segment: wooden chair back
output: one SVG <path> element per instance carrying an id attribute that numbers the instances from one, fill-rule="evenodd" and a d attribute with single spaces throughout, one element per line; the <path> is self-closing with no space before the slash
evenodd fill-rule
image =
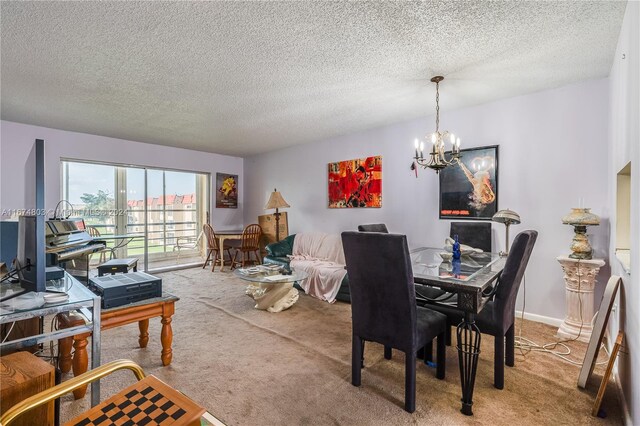
<path id="1" fill-rule="evenodd" d="M 218 239 L 211 225 L 207 223 L 203 225 L 203 231 L 206 237 L 207 241 L 207 245 L 208 249 L 213 250 L 219 250 L 219 246 Z"/>
<path id="2" fill-rule="evenodd" d="M 246 226 L 243 232 L 242 237 L 241 250 L 247 251 L 252 250 L 254 251 L 259 249 L 259 244 L 260 238 L 262 234 L 262 228 L 257 224 L 253 224 Z"/>
<path id="3" fill-rule="evenodd" d="M 101 235 L 98 229 L 93 226 L 87 226 L 86 229 L 90 236 L 93 237 L 97 237 L 101 236 Z"/>

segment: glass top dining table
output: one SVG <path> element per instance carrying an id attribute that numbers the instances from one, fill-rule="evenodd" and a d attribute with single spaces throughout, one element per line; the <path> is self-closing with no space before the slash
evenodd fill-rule
<path id="1" fill-rule="evenodd" d="M 482 308 L 482 294 L 500 274 L 504 266 L 506 258 L 496 253 L 489 253 L 485 252 L 479 253 L 463 254 L 459 261 L 453 260 L 445 260 L 447 251 L 437 248 L 421 247 L 410 252 L 414 281 L 418 284 L 427 285 L 439 288 L 448 292 L 458 293 L 458 308 L 477 314 Z"/>
<path id="2" fill-rule="evenodd" d="M 453 306 L 445 302 L 450 307 L 455 307 L 464 313 L 463 319 L 457 327 L 457 346 L 462 392 L 462 403 L 461 412 L 466 415 L 472 415 L 473 395 L 476 373 L 480 351 L 481 334 L 475 322 L 475 317 L 485 306 L 488 299 L 482 295 L 499 277 L 506 263 L 506 257 L 502 257 L 495 253 L 475 252 L 463 254 L 459 260 L 444 260 L 449 257 L 443 249 L 422 247 L 411 251 L 410 256 L 418 303 L 427 307 L 431 304 L 442 304 L 441 297 L 433 299 L 422 297 L 418 298 L 419 286 L 426 285 L 439 288 L 455 295 L 443 296 L 447 300 L 455 301 Z"/>

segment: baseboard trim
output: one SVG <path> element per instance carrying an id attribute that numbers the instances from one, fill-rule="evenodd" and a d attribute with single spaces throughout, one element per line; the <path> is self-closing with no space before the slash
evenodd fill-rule
<path id="1" fill-rule="evenodd" d="M 615 384 L 616 389 L 618 394 L 618 398 L 622 406 L 623 416 L 624 422 L 626 426 L 633 426 L 633 424 L 626 399 L 620 383 L 620 377 L 616 367 L 616 369 L 613 376 Z"/>
<path id="2" fill-rule="evenodd" d="M 551 317 L 543 316 L 541 315 L 524 312 L 524 317 L 525 319 L 550 325 L 558 327 L 562 324 L 563 320 Z M 516 318 L 522 318 L 522 311 L 516 311 Z"/>

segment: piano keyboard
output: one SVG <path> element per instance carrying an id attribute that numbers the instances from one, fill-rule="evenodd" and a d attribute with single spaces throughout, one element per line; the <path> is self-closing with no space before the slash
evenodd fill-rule
<path id="1" fill-rule="evenodd" d="M 101 250 L 107 247 L 103 244 L 95 243 L 97 244 L 88 244 L 70 248 L 60 252 L 56 253 L 58 261 L 63 261 L 82 256 L 83 255 L 93 253 Z"/>

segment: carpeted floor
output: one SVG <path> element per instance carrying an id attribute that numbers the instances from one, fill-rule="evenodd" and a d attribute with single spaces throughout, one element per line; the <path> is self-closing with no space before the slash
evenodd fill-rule
<path id="1" fill-rule="evenodd" d="M 382 345 L 367 343 L 361 387 L 357 388 L 350 383 L 351 357 L 350 305 L 338 302 L 331 305 L 302 294 L 298 302 L 289 310 L 275 314 L 253 309 L 253 301 L 244 294 L 245 283 L 228 272 L 220 273 L 198 268 L 161 274 L 165 290 L 180 296 L 173 321 L 173 363 L 163 368 L 160 359 L 160 319 L 153 320 L 150 326 L 150 342 L 146 349 L 137 348 L 138 327 L 134 324 L 102 332 L 102 362 L 127 357 L 140 364 L 147 374 L 153 374 L 191 397 L 228 425 L 331 424 L 341 425 L 398 424 L 483 424 L 500 425 L 523 424 L 623 424 L 614 384 L 609 385 L 602 407 L 608 413 L 605 419 L 591 417 L 590 413 L 600 379 L 597 373 L 586 392 L 576 387 L 579 368 L 547 354 L 534 353 L 516 356 L 516 366 L 505 370 L 505 390 L 493 388 L 493 338 L 484 334 L 474 397 L 474 417 L 465 417 L 460 412 L 460 378 L 455 347 L 447 347 L 446 380 L 435 379 L 435 370 L 420 364 L 417 369 L 417 409 L 412 415 L 404 411 L 404 356 L 395 350 L 391 361 L 384 360 Z M 102 397 L 106 398 L 135 381 L 131 372 L 118 372 L 102 381 Z M 540 343 L 553 341 L 555 328 L 525 320 L 522 335 Z M 74 401 L 71 395 L 64 397 L 61 407 L 63 422 L 89 408 L 89 394 L 82 400 Z M 571 343 L 573 359 L 582 360 L 586 344 Z"/>

